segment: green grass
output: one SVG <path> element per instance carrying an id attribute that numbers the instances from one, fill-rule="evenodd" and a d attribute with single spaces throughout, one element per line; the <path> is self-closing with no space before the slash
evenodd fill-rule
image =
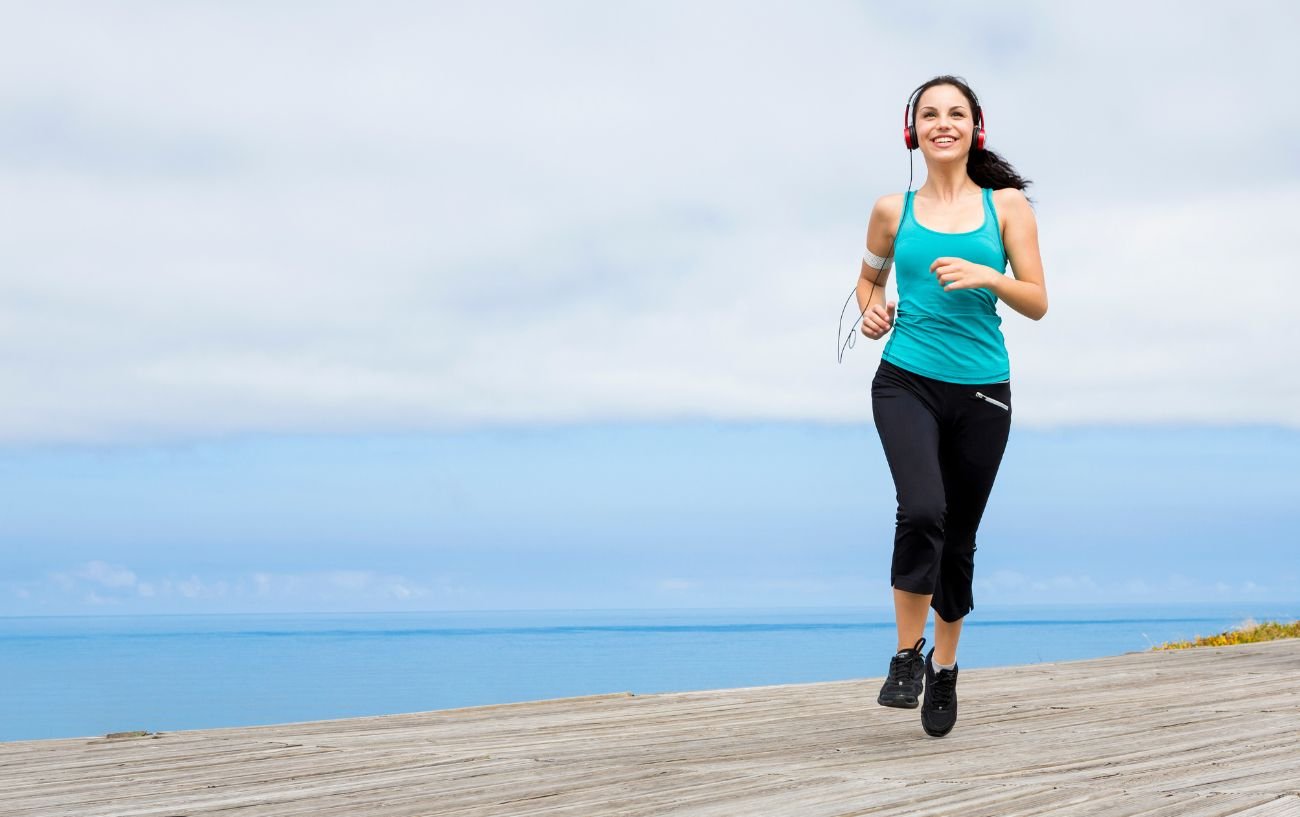
<path id="1" fill-rule="evenodd" d="M 1154 650 L 1182 649 L 1201 646 L 1227 646 L 1236 644 L 1260 642 L 1286 638 L 1300 638 L 1300 619 L 1287 624 L 1274 621 L 1259 623 L 1248 620 L 1236 628 L 1219 634 L 1208 636 L 1199 636 L 1193 641 L 1183 641 L 1169 642 L 1155 646 Z"/>

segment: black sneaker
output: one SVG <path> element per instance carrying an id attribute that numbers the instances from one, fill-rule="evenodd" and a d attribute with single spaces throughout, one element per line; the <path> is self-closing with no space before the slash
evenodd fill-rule
<path id="1" fill-rule="evenodd" d="M 878 703 L 883 706 L 912 709 L 918 707 L 926 672 L 921 651 L 926 641 L 923 636 L 916 643 L 913 648 L 901 650 L 891 658 L 888 676 L 883 685 L 878 697 Z"/>
<path id="2" fill-rule="evenodd" d="M 925 670 L 926 680 L 921 717 L 922 727 L 929 736 L 941 737 L 950 732 L 955 723 L 957 715 L 957 704 L 956 687 L 958 668 L 955 664 L 952 670 L 941 669 L 936 672 L 933 666 L 932 659 L 934 648 L 925 655 Z"/>

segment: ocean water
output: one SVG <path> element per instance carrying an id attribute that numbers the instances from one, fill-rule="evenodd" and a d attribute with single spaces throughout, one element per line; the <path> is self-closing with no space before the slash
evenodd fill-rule
<path id="1" fill-rule="evenodd" d="M 360 614 L 128 616 L 0 618 L 0 741 L 87 736 L 130 730 L 167 731 L 355 717 L 622 691 L 640 694 L 884 676 L 896 642 L 891 608 L 496 611 Z M 1154 644 L 1224 631 L 1249 619 L 1290 621 L 1300 617 L 1300 603 L 979 608 L 966 619 L 958 659 L 960 667 L 971 668 L 1081 659 L 1144 650 Z"/>

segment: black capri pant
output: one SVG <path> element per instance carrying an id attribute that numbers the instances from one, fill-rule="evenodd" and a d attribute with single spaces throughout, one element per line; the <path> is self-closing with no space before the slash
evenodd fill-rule
<path id="1" fill-rule="evenodd" d="M 922 376 L 882 360 L 872 383 L 872 413 L 895 484 L 898 505 L 890 581 L 892 587 L 919 594 L 933 594 L 931 606 L 944 621 L 957 621 L 974 608 L 972 587 L 976 533 L 1005 450 L 1011 423 L 1011 391 L 1009 382 L 974 385 L 952 383 Z"/>

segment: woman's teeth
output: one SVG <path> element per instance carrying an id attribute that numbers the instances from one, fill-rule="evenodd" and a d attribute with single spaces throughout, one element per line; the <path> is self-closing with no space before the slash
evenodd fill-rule
<path id="1" fill-rule="evenodd" d="M 953 144 L 955 140 L 951 138 L 945 138 L 936 139 L 934 142 L 937 146 L 947 146 Z"/>

